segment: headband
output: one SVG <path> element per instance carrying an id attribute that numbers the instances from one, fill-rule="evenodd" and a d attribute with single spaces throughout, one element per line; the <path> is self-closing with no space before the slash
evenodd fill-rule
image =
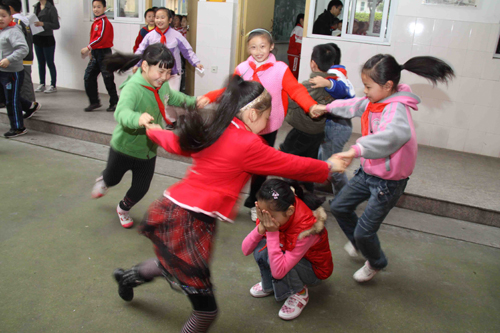
<path id="1" fill-rule="evenodd" d="M 261 28 L 256 28 L 258 29 L 254 29 L 247 34 L 247 38 L 251 33 L 261 31 L 268 33 L 272 40 L 272 38 L 273 38 L 271 34 L 268 30 Z"/>
<path id="2" fill-rule="evenodd" d="M 263 100 L 266 95 L 267 91 L 265 88 L 262 93 L 256 98 L 250 102 L 240 109 L 240 111 L 244 111 L 247 109 L 253 108 L 254 106 L 255 105 L 259 103 Z"/>

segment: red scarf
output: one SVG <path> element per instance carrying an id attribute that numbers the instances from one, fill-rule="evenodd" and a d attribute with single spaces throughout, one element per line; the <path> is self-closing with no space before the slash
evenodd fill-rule
<path id="1" fill-rule="evenodd" d="M 274 65 L 273 63 L 269 62 L 265 64 L 264 64 L 257 68 L 256 64 L 254 62 L 250 61 L 249 60 L 249 64 L 250 68 L 254 71 L 252 78 L 253 81 L 260 82 L 260 81 L 257 75 L 258 72 L 264 71 L 268 69 Z"/>
<path id="2" fill-rule="evenodd" d="M 15 26 L 16 25 L 12 20 L 8 25 L 8 27 Z M 0 30 L 4 30 L 2 29 L 0 29 Z"/>
<path id="3" fill-rule="evenodd" d="M 165 121 L 168 125 L 172 125 L 172 122 L 167 119 L 166 116 L 165 111 L 165 107 L 159 95 L 158 91 L 159 91 L 161 87 L 156 89 L 154 88 L 143 85 L 141 85 L 145 88 L 149 90 L 154 93 L 156 101 L 158 105 L 160 112 L 163 117 Z"/>
<path id="4" fill-rule="evenodd" d="M 385 106 L 390 103 L 373 103 L 369 102 L 361 118 L 361 122 L 362 136 L 364 136 L 368 135 L 370 130 L 369 119 L 369 113 L 380 113 L 384 111 Z"/>
<path id="5" fill-rule="evenodd" d="M 165 35 L 169 29 L 169 27 L 164 31 L 166 32 L 162 32 L 157 26 L 155 29 L 156 33 L 157 31 L 161 36 L 160 43 L 164 44 L 165 46 L 167 41 Z"/>

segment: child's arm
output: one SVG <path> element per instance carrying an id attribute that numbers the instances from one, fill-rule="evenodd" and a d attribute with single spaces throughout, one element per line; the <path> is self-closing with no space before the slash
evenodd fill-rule
<path id="1" fill-rule="evenodd" d="M 198 58 L 192 49 L 192 48 L 188 41 L 181 35 L 177 40 L 178 40 L 178 46 L 181 53 L 184 57 L 184 58 L 188 60 L 191 65 L 200 69 L 203 69 L 203 66 Z"/>
<path id="2" fill-rule="evenodd" d="M 259 233 L 259 226 L 257 226 L 246 236 L 242 243 L 242 251 L 245 256 L 247 256 L 252 253 L 257 245 L 262 239 L 264 235 Z"/>
<path id="3" fill-rule="evenodd" d="M 172 89 L 170 89 L 168 102 L 166 103 L 169 105 L 180 107 L 184 107 L 185 106 L 190 107 L 194 107 L 196 103 L 197 98 L 192 96 L 187 95 L 181 92 L 176 91 Z"/>
<path id="4" fill-rule="evenodd" d="M 97 29 L 98 30 L 95 30 L 91 31 L 91 38 L 89 43 L 87 47 L 88 51 L 94 49 L 103 43 L 103 39 L 106 31 L 112 27 L 109 27 L 110 23 L 104 18 L 99 19 L 101 20 L 95 21 L 95 22 Z M 83 53 L 83 48 L 82 50 L 82 55 Z"/>
<path id="5" fill-rule="evenodd" d="M 25 58 L 29 51 L 24 35 L 21 30 L 16 27 L 11 30 L 16 31 L 11 34 L 9 41 L 13 50 L 11 54 L 4 58 L 0 62 L 0 67 L 6 68 L 13 62 L 20 62 Z"/>
<path id="6" fill-rule="evenodd" d="M 135 110 L 137 102 L 141 98 L 140 93 L 137 89 L 132 89 L 135 88 L 126 84 L 120 95 L 122 96 L 119 100 L 116 110 L 114 113 L 114 118 L 121 126 L 132 129 L 138 129 L 142 127 L 139 124 L 139 119 L 142 113 L 139 111 Z"/>
<path id="7" fill-rule="evenodd" d="M 174 134 L 174 132 L 166 130 L 158 129 L 146 129 L 146 133 L 149 139 L 166 150 L 167 152 L 178 155 L 187 156 L 191 156 L 190 152 L 186 152 L 181 149 L 178 140 L 178 136 Z"/>
<path id="8" fill-rule="evenodd" d="M 392 103 L 387 105 L 384 111 L 385 115 L 381 118 L 381 122 L 377 133 L 359 138 L 356 144 L 351 147 L 356 151 L 355 157 L 361 156 L 368 159 L 376 159 L 386 157 L 394 153 L 398 150 L 411 139 L 411 127 L 408 119 L 406 107 L 400 103 Z"/>
<path id="9" fill-rule="evenodd" d="M 328 112 L 334 115 L 344 118 L 350 119 L 354 117 L 361 117 L 369 101 L 365 96 L 361 98 L 354 98 L 346 100 L 336 100 L 329 104 L 325 106 L 319 106 L 321 109 L 320 113 L 315 111 L 311 114 L 311 117 L 315 118 L 320 116 Z"/>
<path id="10" fill-rule="evenodd" d="M 304 86 L 298 82 L 296 78 L 293 75 L 289 68 L 287 68 L 283 77 L 282 85 L 284 90 L 290 97 L 294 101 L 307 113 L 309 112 L 314 105 L 318 104 L 309 94 Z"/>
<path id="11" fill-rule="evenodd" d="M 139 47 L 141 43 L 144 38 L 141 33 L 143 28 L 142 27 L 139 31 L 138 36 L 136 38 L 135 43 L 133 49 L 133 53 L 135 53 Z"/>
<path id="12" fill-rule="evenodd" d="M 135 50 L 134 54 L 143 54 L 145 49 L 150 45 L 150 37 L 149 39 L 150 34 L 147 34 L 143 39 L 136 51 Z M 135 73 L 138 69 L 140 66 L 142 62 L 142 60 L 140 60 L 132 69 L 133 73 Z"/>

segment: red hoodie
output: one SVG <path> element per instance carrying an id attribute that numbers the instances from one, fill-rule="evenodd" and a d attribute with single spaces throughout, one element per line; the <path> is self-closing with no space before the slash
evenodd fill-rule
<path id="1" fill-rule="evenodd" d="M 114 36 L 113 27 L 105 14 L 95 17 L 95 18 L 91 28 L 89 45 L 87 46 L 89 50 L 110 48 L 113 47 L 113 42 Z"/>

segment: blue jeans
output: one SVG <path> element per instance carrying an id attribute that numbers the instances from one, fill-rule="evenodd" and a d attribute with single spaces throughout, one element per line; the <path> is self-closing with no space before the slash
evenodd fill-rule
<path id="1" fill-rule="evenodd" d="M 349 240 L 363 255 L 369 262 L 372 267 L 376 269 L 381 269 L 387 266 L 387 259 L 381 248 L 377 233 L 380 226 L 389 212 L 396 204 L 403 193 L 407 184 L 409 178 L 397 181 L 391 180 L 386 180 L 367 174 L 361 167 L 355 171 L 355 175 L 333 200 L 331 204 L 331 211 L 343 231 Z M 356 215 L 355 210 L 359 204 L 368 199 L 368 204 L 360 218 Z"/>
<path id="2" fill-rule="evenodd" d="M 55 45 L 51 46 L 44 47 L 38 46 L 34 44 L 35 51 L 38 62 L 39 76 L 40 80 L 40 84 L 45 85 L 46 70 L 45 68 L 46 64 L 50 71 L 51 83 L 52 86 L 56 87 L 57 72 L 54 61 Z"/>
<path id="3" fill-rule="evenodd" d="M 352 133 L 352 127 L 339 124 L 331 120 L 327 120 L 325 126 L 324 135 L 324 142 L 321 144 L 318 155 L 318 159 L 325 161 L 332 155 L 343 151 L 344 146 L 349 139 Z M 348 183 L 348 179 L 345 173 L 332 173 L 329 180 L 332 184 L 333 194 L 336 195 Z"/>
<path id="4" fill-rule="evenodd" d="M 301 291 L 305 285 L 313 285 L 318 283 L 321 281 L 316 276 L 313 270 L 312 265 L 307 259 L 303 258 L 281 279 L 279 280 L 273 278 L 271 272 L 268 255 L 268 248 L 262 249 L 267 243 L 265 238 L 259 242 L 254 251 L 254 257 L 260 269 L 262 281 L 262 287 L 265 292 L 274 291 L 275 298 L 277 301 L 281 301 Z"/>

